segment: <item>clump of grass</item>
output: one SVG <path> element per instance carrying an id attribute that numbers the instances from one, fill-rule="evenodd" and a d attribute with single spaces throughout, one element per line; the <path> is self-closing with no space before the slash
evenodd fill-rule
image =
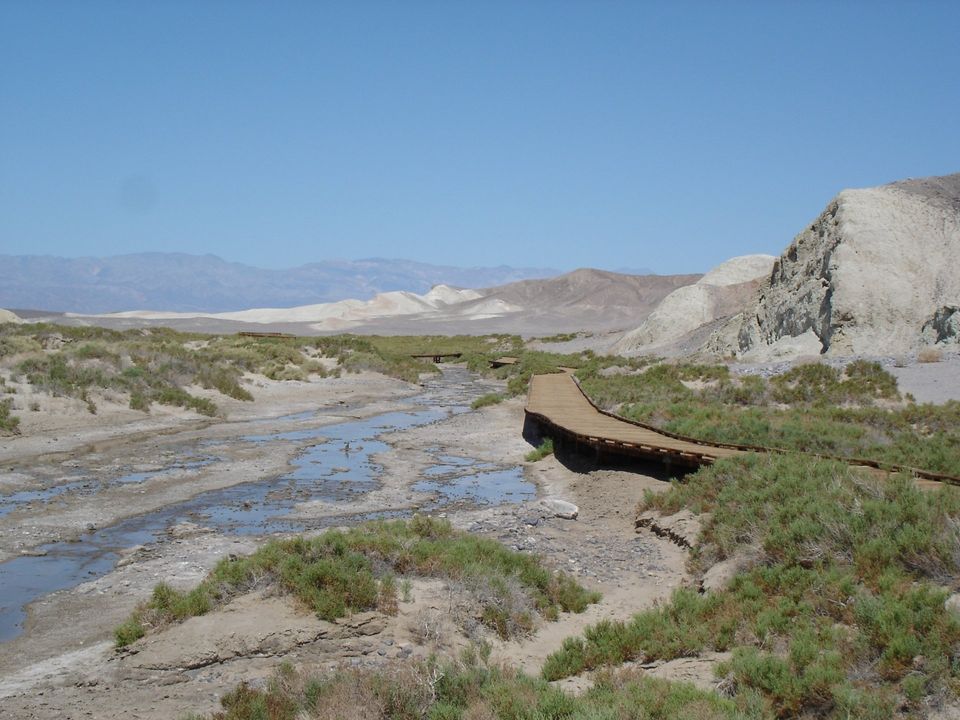
<path id="1" fill-rule="evenodd" d="M 505 399 L 504 395 L 500 393 L 487 393 L 476 399 L 471 404 L 471 408 L 475 410 L 500 403 Z"/>
<path id="2" fill-rule="evenodd" d="M 7 434 L 15 434 L 19 433 L 19 427 L 20 419 L 11 413 L 13 402 L 11 398 L 0 399 L 0 433 Z"/>
<path id="3" fill-rule="evenodd" d="M 355 351 L 344 357 L 341 362 L 342 367 L 349 372 L 359 372 L 363 371 L 376 372 L 410 382 L 417 382 L 421 373 L 439 372 L 434 364 L 404 356 L 385 356 L 376 352 Z"/>
<path id="4" fill-rule="evenodd" d="M 8 357 L 23 354 L 39 352 L 43 350 L 43 346 L 35 338 L 19 334 L 15 334 L 15 329 L 19 327 L 15 325 L 9 325 L 3 328 L 7 335 L 0 337 L 0 358 Z"/>
<path id="5" fill-rule="evenodd" d="M 526 454 L 524 459 L 528 462 L 536 462 L 554 453 L 554 446 L 552 438 L 545 438 L 538 447 Z"/>
<path id="6" fill-rule="evenodd" d="M 805 403 L 824 405 L 836 405 L 844 402 L 866 404 L 878 399 L 900 400 L 896 379 L 875 362 L 859 360 L 849 364 L 843 372 L 828 365 L 816 363 L 803 364 L 771 379 L 772 397 L 776 402 L 795 405 Z"/>
<path id="7" fill-rule="evenodd" d="M 942 351 L 938 348 L 927 347 L 920 350 L 917 355 L 917 361 L 920 363 L 936 363 L 942 361 L 943 357 Z"/>
<path id="8" fill-rule="evenodd" d="M 550 336 L 535 338 L 535 341 L 542 343 L 548 344 L 568 342 L 580 338 L 585 338 L 592 337 L 594 333 L 581 331 L 579 332 L 559 333 Z"/>
<path id="9" fill-rule="evenodd" d="M 325 620 L 333 620 L 350 612 L 375 609 L 397 611 L 397 575 L 419 575 L 444 578 L 458 582 L 475 595 L 479 605 L 476 613 L 488 627 L 505 637 L 532 626 L 532 618 L 523 616 L 530 608 L 550 620 L 560 611 L 580 612 L 600 598 L 562 573 L 551 572 L 536 558 L 509 550 L 500 544 L 456 531 L 445 521 L 418 516 L 409 521 L 379 522 L 344 531 L 334 530 L 317 537 L 270 541 L 251 556 L 222 560 L 204 581 L 188 592 L 178 591 L 165 584 L 157 585 L 150 600 L 136 610 L 132 617 L 116 632 L 118 647 L 135 634 L 129 629 L 157 627 L 200 614 L 261 583 L 293 595 Z"/>
<path id="10" fill-rule="evenodd" d="M 140 618 L 135 616 L 128 619 L 114 630 L 114 638 L 116 647 L 120 648 L 129 645 L 144 636 L 146 630 Z"/>
<path id="11" fill-rule="evenodd" d="M 778 717 L 886 717 L 902 704 L 919 708 L 925 699 L 956 690 L 960 681 L 960 620 L 944 608 L 943 584 L 955 584 L 960 574 L 960 495 L 948 488 L 934 494 L 919 490 L 909 478 L 869 479 L 846 465 L 796 456 L 749 456 L 716 463 L 661 495 L 648 494 L 641 507 L 671 513 L 682 507 L 710 514 L 693 555 L 693 568 L 702 570 L 748 546 L 761 553 L 757 566 L 737 576 L 728 590 L 700 595 L 688 589 L 678 590 L 667 605 L 639 614 L 626 623 L 604 622 L 569 640 L 544 664 L 543 677 L 553 679 L 628 660 L 671 659 L 712 649 L 734 653 L 721 669 L 737 697 L 760 697 L 767 712 Z"/>
<path id="12" fill-rule="evenodd" d="M 197 375 L 197 380 L 202 387 L 215 389 L 224 395 L 242 401 L 250 401 L 254 399 L 252 394 L 240 385 L 239 381 L 242 374 L 237 368 L 214 366 L 202 368 Z"/>

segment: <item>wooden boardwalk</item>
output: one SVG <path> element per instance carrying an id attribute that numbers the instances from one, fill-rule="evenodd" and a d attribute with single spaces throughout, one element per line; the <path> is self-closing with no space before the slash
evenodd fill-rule
<path id="1" fill-rule="evenodd" d="M 528 418 L 537 422 L 544 434 L 558 440 L 571 443 L 581 449 L 591 448 L 595 451 L 651 459 L 666 463 L 695 467 L 740 454 L 744 450 L 679 438 L 601 411 L 584 395 L 571 374 L 557 373 L 532 376 L 525 412 Z"/>
<path id="2" fill-rule="evenodd" d="M 696 467 L 748 452 L 785 452 L 781 449 L 714 443 L 683 437 L 623 418 L 599 409 L 585 395 L 570 372 L 536 375 L 531 378 L 525 414 L 527 419 L 539 425 L 540 432 L 575 451 L 591 450 L 599 457 L 605 454 L 633 457 L 659 461 L 668 466 L 677 465 Z M 960 486 L 960 477 L 865 459 L 816 456 L 839 461 L 878 472 L 904 472 L 912 475 L 921 486 L 933 488 L 942 483 Z"/>

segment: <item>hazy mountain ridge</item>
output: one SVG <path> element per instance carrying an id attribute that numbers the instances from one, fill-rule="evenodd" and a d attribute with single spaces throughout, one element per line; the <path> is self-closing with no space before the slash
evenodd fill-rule
<path id="1" fill-rule="evenodd" d="M 580 269 L 554 278 L 519 281 L 481 290 L 452 288 L 441 283 L 423 295 L 401 290 L 379 293 L 369 300 L 348 299 L 327 303 L 278 308 L 252 308 L 241 311 L 214 313 L 193 311 L 137 310 L 108 314 L 69 314 L 56 320 L 73 324 L 93 324 L 124 328 L 146 325 L 164 325 L 197 331 L 234 332 L 245 328 L 263 330 L 264 326 L 298 334 L 310 334 L 346 331 L 385 334 L 446 334 L 504 332 L 527 334 L 547 334 L 586 329 L 603 331 L 622 328 L 642 319 L 670 292 L 697 280 L 699 275 L 660 276 L 656 275 L 634 276 L 593 269 Z"/>
<path id="2" fill-rule="evenodd" d="M 141 253 L 100 258 L 92 257 L 75 258 L 0 255 L 0 307 L 98 314 L 118 311 L 147 310 L 220 313 L 260 307 L 288 307 L 333 302 L 349 298 L 366 300 L 380 293 L 400 290 L 423 294 L 439 283 L 460 287 L 490 287 L 525 279 L 555 276 L 559 271 L 547 268 L 513 268 L 508 266 L 469 268 L 434 265 L 407 260 L 367 259 L 353 261 L 329 260 L 281 270 L 264 269 L 228 261 L 213 255 L 193 255 L 182 253 Z"/>

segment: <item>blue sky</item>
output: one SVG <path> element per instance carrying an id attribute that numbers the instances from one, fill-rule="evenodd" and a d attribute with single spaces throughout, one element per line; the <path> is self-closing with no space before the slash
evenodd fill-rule
<path id="1" fill-rule="evenodd" d="M 0 0 L 0 253 L 79 256 L 155 250 L 206 253 L 265 267 L 285 267 L 329 258 L 400 257 L 444 264 L 622 268 L 648 267 L 663 273 L 702 271 L 733 255 L 780 251 L 839 189 L 960 171 L 960 2 L 455 2 L 135 2 Z"/>

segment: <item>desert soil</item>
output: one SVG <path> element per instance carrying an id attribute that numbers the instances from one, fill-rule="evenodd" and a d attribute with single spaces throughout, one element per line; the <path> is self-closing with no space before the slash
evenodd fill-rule
<path id="1" fill-rule="evenodd" d="M 242 680 L 262 684 L 283 660 L 322 671 L 340 666 L 375 666 L 432 653 L 454 653 L 480 631 L 471 626 L 460 589 L 437 580 L 413 578 L 410 598 L 400 603 L 396 617 L 364 612 L 334 623 L 323 622 L 285 597 L 251 593 L 218 610 L 147 636 L 121 653 L 113 650 L 112 631 L 161 579 L 182 589 L 198 582 L 220 557 L 252 552 L 265 536 L 232 533 L 205 521 L 202 513 L 178 521 L 145 543 L 116 549 L 121 559 L 113 567 L 73 587 L 42 596 L 29 605 L 23 633 L 0 644 L 0 700 L 5 718 L 166 718 L 218 709 L 220 697 Z M 439 412 L 434 422 L 397 431 L 384 427 L 378 439 L 386 443 L 370 460 L 381 468 L 376 488 L 365 494 L 317 500 L 294 494 L 286 518 L 318 533 L 323 526 L 353 524 L 373 510 L 404 516 L 418 510 L 444 514 L 458 527 L 498 540 L 519 551 L 534 553 L 603 594 L 603 600 L 580 615 L 562 615 L 558 622 L 541 624 L 530 637 L 504 642 L 490 637 L 494 657 L 534 673 L 565 637 L 602 618 L 623 618 L 664 598 L 688 579 L 685 570 L 686 550 L 648 531 L 635 532 L 633 509 L 645 489 L 662 490 L 667 486 L 656 474 L 564 465 L 553 456 L 536 463 L 523 462 L 531 447 L 522 437 L 522 400 L 513 400 L 475 412 Z M 3 494 L 46 490 L 77 481 L 64 495 L 19 504 L 0 519 L 0 559 L 42 556 L 51 542 L 76 540 L 81 548 L 93 530 L 173 506 L 203 492 L 281 477 L 309 443 L 319 442 L 310 430 L 346 419 L 374 418 L 382 412 L 416 410 L 415 395 L 424 388 L 371 375 L 293 385 L 258 381 L 256 404 L 230 405 L 226 420 L 201 419 L 180 413 L 132 419 L 122 412 L 86 417 L 65 412 L 54 427 L 31 427 L 31 434 L 2 444 Z M 424 483 L 439 463 L 451 463 L 508 478 L 505 488 L 490 504 L 443 493 L 443 483 Z M 433 390 L 450 394 L 451 382 L 464 384 L 457 396 L 460 405 L 496 387 L 470 378 L 461 369 Z M 541 504 L 544 498 L 561 498 L 580 506 L 576 520 L 558 519 Z M 674 676 L 709 682 L 709 662 L 675 670 Z M 138 482 L 110 481 L 126 473 L 143 473 Z M 575 689 L 590 682 L 582 678 L 565 684 Z M 272 436 L 268 441 L 251 442 L 250 436 Z M 669 675 L 672 668 L 651 669 Z"/>

